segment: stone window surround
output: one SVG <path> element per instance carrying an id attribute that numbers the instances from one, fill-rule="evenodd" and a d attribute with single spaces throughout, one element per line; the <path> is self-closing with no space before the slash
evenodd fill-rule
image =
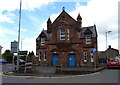
<path id="1" fill-rule="evenodd" d="M 60 40 L 66 40 L 66 39 L 69 40 L 70 36 L 70 30 L 67 28 L 60 28 L 59 30 L 60 36 Z M 63 31 L 63 29 L 64 29 L 64 30 Z M 64 32 L 61 32 L 62 31 Z M 64 39 L 62 39 L 62 38 L 63 38 Z"/>

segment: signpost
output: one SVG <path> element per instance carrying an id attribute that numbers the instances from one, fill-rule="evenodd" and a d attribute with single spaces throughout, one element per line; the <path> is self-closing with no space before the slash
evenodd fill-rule
<path id="1" fill-rule="evenodd" d="M 94 55 L 95 52 L 96 54 L 97 50 L 94 48 L 92 48 L 91 53 L 93 54 L 94 60 L 94 66 L 96 70 L 96 59 Z"/>
<path id="2" fill-rule="evenodd" d="M 18 51 L 18 54 L 21 56 L 25 56 L 25 70 L 24 70 L 26 74 L 26 67 L 27 59 L 27 55 L 28 51 Z"/>
<path id="3" fill-rule="evenodd" d="M 18 56 L 20 57 L 21 56 L 25 56 L 25 74 L 26 72 L 26 67 L 27 59 L 27 55 L 28 51 L 18 51 Z"/>

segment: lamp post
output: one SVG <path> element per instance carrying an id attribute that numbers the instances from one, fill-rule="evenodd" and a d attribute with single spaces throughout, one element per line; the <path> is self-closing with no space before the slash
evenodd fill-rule
<path id="1" fill-rule="evenodd" d="M 21 40 L 21 52 L 22 50 L 22 42 L 24 39 L 23 37 Z"/>
<path id="2" fill-rule="evenodd" d="M 107 34 L 113 31 L 107 31 L 106 33 L 105 31 L 106 37 L 106 50 L 107 54 L 106 55 L 108 61 L 108 55 L 107 46 L 108 48 L 107 43 Z"/>
<path id="3" fill-rule="evenodd" d="M 16 69 L 19 74 L 19 52 L 18 54 L 19 51 L 20 38 L 20 34 L 21 24 L 21 10 L 22 4 L 22 0 L 20 0 L 20 4 L 19 17 L 19 25 L 18 36 L 18 40 L 17 53 L 18 56 L 17 57 L 17 68 Z"/>

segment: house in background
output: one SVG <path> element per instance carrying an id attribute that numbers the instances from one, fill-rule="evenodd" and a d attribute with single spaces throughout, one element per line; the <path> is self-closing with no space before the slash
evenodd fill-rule
<path id="1" fill-rule="evenodd" d="M 95 64 L 93 63 L 98 64 L 98 57 L 97 40 L 97 36 L 96 25 L 86 27 L 82 27 L 82 19 L 79 13 L 76 20 L 74 19 L 64 10 L 66 9 L 63 9 L 59 16 L 53 21 L 55 22 L 51 22 L 50 18 L 48 19 L 47 24 L 47 30 L 42 30 L 42 31 L 39 35 L 36 40 L 36 53 L 38 57 L 37 56 L 40 65 L 56 66 L 58 61 L 60 61 L 63 66 L 92 66 Z M 94 54 L 92 51 L 94 48 Z"/>
<path id="2" fill-rule="evenodd" d="M 110 44 L 108 49 L 104 51 L 98 52 L 99 59 L 99 63 L 106 63 L 107 57 L 108 55 L 108 58 L 116 58 L 114 57 L 119 56 L 119 50 L 117 49 L 111 48 Z"/>

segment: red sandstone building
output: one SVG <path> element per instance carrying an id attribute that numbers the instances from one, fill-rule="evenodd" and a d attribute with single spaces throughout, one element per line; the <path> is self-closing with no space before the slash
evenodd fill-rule
<path id="1" fill-rule="evenodd" d="M 40 65 L 55 66 L 56 66 L 58 60 L 59 61 L 60 61 L 63 66 L 93 66 L 94 64 L 98 64 L 98 58 L 97 41 L 97 36 L 96 25 L 92 26 L 84 27 L 82 27 L 82 19 L 79 13 L 76 20 L 74 19 L 63 9 L 59 16 L 53 21 L 55 22 L 51 22 L 50 18 L 48 19 L 47 24 L 47 30 L 42 30 L 42 31 L 38 37 L 37 36 L 36 43 L 36 53 L 38 57 L 39 63 Z M 97 50 L 96 51 L 95 53 L 92 53 L 92 50 L 93 48 Z"/>

